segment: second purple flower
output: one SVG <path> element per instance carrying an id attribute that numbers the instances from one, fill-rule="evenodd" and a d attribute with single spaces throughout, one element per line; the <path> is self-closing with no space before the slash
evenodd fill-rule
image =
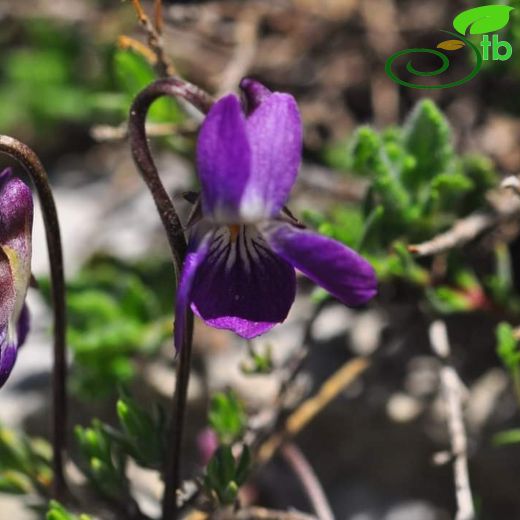
<path id="1" fill-rule="evenodd" d="M 27 309 L 25 305 L 25 299 L 31 276 L 31 243 L 33 212 L 33 204 L 31 191 L 26 184 L 12 175 L 11 170 L 7 169 L 0 173 L 0 388 L 4 384 L 11 372 L 16 360 L 18 347 L 23 344 L 29 328 L 29 318 Z"/>

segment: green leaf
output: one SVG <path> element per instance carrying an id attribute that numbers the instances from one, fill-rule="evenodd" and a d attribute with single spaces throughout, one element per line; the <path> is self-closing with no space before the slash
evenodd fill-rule
<path id="1" fill-rule="evenodd" d="M 220 441 L 227 444 L 231 443 L 241 436 L 246 425 L 246 415 L 242 404 L 237 397 L 235 393 L 230 391 L 226 393 L 221 392 L 214 395 L 212 399 L 209 415 L 209 424 L 217 434 Z"/>
<path id="2" fill-rule="evenodd" d="M 471 9 L 464 11 L 454 18 L 453 24 L 454 28 L 461 34 L 465 35 L 470 27 L 469 34 L 475 35 L 480 34 L 484 34 L 497 31 L 501 29 L 507 25 L 510 17 L 510 13 L 514 8 L 504 5 L 489 5 Z"/>
<path id="3" fill-rule="evenodd" d="M 157 78 L 151 65 L 146 61 L 144 57 L 130 50 L 126 50 L 118 49 L 114 55 L 114 66 L 117 79 L 121 89 L 128 95 L 129 104 L 136 94 Z M 164 97 L 156 101 L 151 107 L 149 116 L 152 121 L 163 122 L 176 122 L 181 121 L 182 117 L 177 104 L 173 99 Z"/>
<path id="4" fill-rule="evenodd" d="M 64 506 L 55 500 L 51 500 L 49 504 L 49 508 L 46 516 L 46 520 L 91 520 L 90 516 L 83 514 L 78 517 L 66 510 Z"/>
<path id="5" fill-rule="evenodd" d="M 507 322 L 502 322 L 498 324 L 496 331 L 497 345 L 497 353 L 502 362 L 508 370 L 512 371 L 517 370 L 520 364 L 520 352 L 518 348 L 518 343 L 515 337 L 513 328 Z"/>
<path id="6" fill-rule="evenodd" d="M 415 107 L 404 126 L 403 139 L 404 146 L 408 153 L 415 158 L 415 164 L 403 173 L 403 183 L 412 190 L 417 190 L 421 183 L 432 178 L 441 173 L 446 173 L 454 154 L 451 141 L 452 137 L 451 129 L 446 119 L 433 100 L 426 99 L 419 102 Z"/>
<path id="7" fill-rule="evenodd" d="M 249 447 L 243 446 L 241 455 L 238 464 L 234 459 L 231 446 L 227 445 L 221 445 L 213 456 L 206 469 L 205 485 L 209 492 L 214 492 L 221 504 L 232 504 L 235 500 L 237 496 L 239 488 L 245 481 L 248 475 L 251 464 L 251 457 Z"/>
<path id="8" fill-rule="evenodd" d="M 247 478 L 251 468 L 251 453 L 249 447 L 246 445 L 244 445 L 242 451 L 236 470 L 235 475 L 235 480 L 239 486 L 243 484 Z"/>
<path id="9" fill-rule="evenodd" d="M 493 437 L 493 444 L 498 445 L 503 445 L 520 443 L 520 429 L 513 429 L 511 430 L 504 431 L 497 434 Z"/>
<path id="10" fill-rule="evenodd" d="M 0 493 L 5 493 L 9 494 L 22 495 L 29 494 L 33 489 L 29 478 L 21 473 L 14 471 L 6 471 L 0 473 Z"/>
<path id="11" fill-rule="evenodd" d="M 375 130 L 367 126 L 363 126 L 358 129 L 352 141 L 348 151 L 351 159 L 351 165 L 353 170 L 361 174 L 371 173 L 375 168 L 375 163 L 378 159 L 382 146 L 381 138 Z"/>

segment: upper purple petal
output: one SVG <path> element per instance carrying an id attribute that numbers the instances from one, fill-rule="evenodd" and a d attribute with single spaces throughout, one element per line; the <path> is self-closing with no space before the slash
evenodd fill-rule
<path id="1" fill-rule="evenodd" d="M 241 226 L 239 230 L 230 231 L 229 227 L 221 227 L 213 238 L 209 252 L 198 270 L 192 292 L 192 310 L 210 326 L 231 330 L 244 338 L 252 338 L 267 331 L 285 319 L 295 297 L 295 271 L 288 263 L 271 252 L 263 239 L 254 226 Z"/>
<path id="2" fill-rule="evenodd" d="M 198 171 L 202 186 L 202 201 L 204 214 L 219 222 L 232 223 L 239 221 L 239 210 L 250 174 L 251 160 L 251 151 L 246 128 L 246 120 L 238 98 L 232 94 L 222 98 L 214 104 L 203 122 L 198 138 L 196 158 Z"/>
<path id="3" fill-rule="evenodd" d="M 31 190 L 23 181 L 13 176 L 11 169 L 7 169 L 0 173 L 0 245 L 4 245 L 8 244 L 12 247 L 17 247 L 19 241 L 25 242 L 26 235 L 31 233 L 33 214 L 33 203 Z"/>
<path id="4" fill-rule="evenodd" d="M 0 325 L 6 324 L 6 314 L 14 313 L 13 319 L 17 320 L 22 308 L 30 279 L 31 263 L 31 242 L 33 215 L 33 203 L 31 190 L 24 182 L 13 176 L 9 169 L 0 174 L 0 248 L 2 253 L 0 257 L 0 277 L 2 284 L 0 291 Z M 8 269 L 10 273 L 11 280 L 9 281 Z M 12 299 L 14 295 L 14 304 Z"/>
<path id="5" fill-rule="evenodd" d="M 273 93 L 269 89 L 259 82 L 250 78 L 244 78 L 240 83 L 240 87 L 244 95 L 246 113 L 249 115 L 264 101 Z"/>
<path id="6" fill-rule="evenodd" d="M 377 294 L 377 282 L 374 270 L 369 263 L 353 250 L 336 241 L 307 230 L 303 230 L 286 223 L 278 222 L 271 222 L 262 229 L 269 245 L 275 252 L 315 282 L 348 306 L 361 306 Z"/>
<path id="7" fill-rule="evenodd" d="M 286 202 L 297 175 L 301 160 L 302 146 L 302 124 L 300 114 L 295 100 L 291 95 L 280 93 L 274 93 L 264 98 L 247 119 L 247 131 L 251 148 L 251 170 L 246 190 L 242 199 L 241 214 L 245 222 L 258 219 L 277 215 Z"/>

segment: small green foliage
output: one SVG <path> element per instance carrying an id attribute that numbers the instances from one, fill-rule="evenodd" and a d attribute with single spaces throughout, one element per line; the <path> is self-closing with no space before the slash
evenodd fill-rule
<path id="1" fill-rule="evenodd" d="M 74 279 L 67 283 L 69 320 L 68 343 L 73 352 L 76 369 L 73 373 L 73 387 L 79 395 L 85 398 L 99 398 L 114 392 L 119 384 L 128 383 L 135 375 L 135 355 L 147 356 L 155 352 L 172 335 L 171 302 L 165 304 L 159 297 L 166 284 L 161 280 L 161 291 L 155 291 L 144 277 L 143 270 L 139 265 L 125 264 L 107 258 L 95 259 L 84 267 Z M 47 278 L 39 281 L 43 293 L 49 298 L 49 287 Z"/>
<path id="2" fill-rule="evenodd" d="M 510 371 L 518 370 L 520 365 L 520 351 L 518 347 L 518 341 L 515 336 L 513 328 L 507 322 L 501 322 L 497 327 L 496 331 L 497 343 L 497 353 L 504 366 Z"/>
<path id="3" fill-rule="evenodd" d="M 0 492 L 14 494 L 26 494 L 36 491 L 47 492 L 52 480 L 51 459 L 51 452 L 50 447 L 44 440 L 37 438 L 31 439 L 21 434 L 17 434 L 6 428 L 0 426 Z"/>
<path id="4" fill-rule="evenodd" d="M 241 369 L 244 374 L 250 375 L 269 374 L 272 372 L 273 368 L 272 349 L 270 344 L 261 352 L 253 348 L 252 344 L 248 340 L 248 360 L 241 364 Z"/>
<path id="5" fill-rule="evenodd" d="M 442 285 L 427 289 L 426 294 L 430 303 L 437 312 L 447 314 L 473 311 L 479 309 L 484 309 L 490 304 L 484 289 L 475 274 L 472 271 L 458 266 L 452 276 L 452 285 Z"/>
<path id="6" fill-rule="evenodd" d="M 126 118 L 129 108 L 135 96 L 144 88 L 156 79 L 155 73 L 151 65 L 146 61 L 144 57 L 130 50 L 117 49 L 114 54 L 114 61 L 113 65 L 118 87 L 123 94 L 124 101 L 121 105 L 121 117 Z M 152 106 L 150 110 L 149 117 L 151 121 L 176 123 L 183 120 L 183 116 L 178 104 L 174 99 L 165 97 L 156 101 Z"/>
<path id="7" fill-rule="evenodd" d="M 223 392 L 216 393 L 212 398 L 209 416 L 209 423 L 211 427 L 216 433 L 221 443 L 230 444 L 241 437 L 246 426 L 247 418 L 243 405 L 233 391 L 229 391 L 225 393 Z"/>
<path id="8" fill-rule="evenodd" d="M 207 491 L 218 500 L 220 504 L 229 505 L 235 502 L 240 487 L 246 480 L 250 470 L 251 462 L 251 455 L 248 447 L 244 445 L 238 461 L 234 458 L 231 447 L 225 445 L 219 447 L 212 458 L 207 467 L 204 482 Z"/>
<path id="9" fill-rule="evenodd" d="M 126 391 L 121 396 L 117 403 L 116 409 L 122 431 L 105 428 L 115 442 L 119 444 L 125 453 L 132 457 L 137 463 L 146 468 L 158 470 L 162 468 L 166 451 L 166 426 L 165 415 L 162 409 L 158 407 L 151 413 L 139 406 Z"/>
<path id="10" fill-rule="evenodd" d="M 520 429 L 514 429 L 510 430 L 504 431 L 493 436 L 493 444 L 497 446 L 501 446 L 511 444 L 515 444 L 520 443 Z"/>
<path id="11" fill-rule="evenodd" d="M 434 179 L 439 175 L 451 173 L 454 154 L 452 143 L 452 135 L 450 126 L 442 113 L 433 101 L 427 99 L 418 103 L 412 112 L 404 126 L 402 137 L 402 145 L 408 156 L 414 157 L 413 166 L 402 169 L 402 178 L 403 184 L 416 192 L 424 182 Z"/>
<path id="12" fill-rule="evenodd" d="M 86 464 L 85 471 L 91 483 L 104 495 L 111 498 L 120 498 L 128 493 L 128 484 L 125 473 L 126 456 L 117 444 L 113 440 L 100 421 L 96 419 L 92 421 L 92 426 L 84 428 L 80 426 L 76 426 L 75 431 L 76 438 L 82 455 Z"/>
<path id="13" fill-rule="evenodd" d="M 17 128 L 21 122 L 37 131 L 49 131 L 62 121 L 85 121 L 91 113 L 89 87 L 94 87 L 102 79 L 91 73 L 93 68 L 81 66 L 87 58 L 83 50 L 86 48 L 78 31 L 72 27 L 68 28 L 62 24 L 32 18 L 23 22 L 19 30 L 23 35 L 23 46 L 18 40 L 2 55 L 2 81 L 0 85 L 0 96 L 3 101 L 0 105 L 0 124 L 4 132 Z"/>
<path id="14" fill-rule="evenodd" d="M 360 127 L 349 142 L 326 152 L 325 160 L 335 168 L 363 176 L 370 182 L 361 208 L 349 205 L 333 206 L 324 213 L 315 211 L 306 213 L 303 219 L 322 233 L 359 250 L 372 264 L 380 281 L 395 278 L 403 278 L 415 285 L 426 287 L 431 283 L 431 278 L 423 262 L 417 260 L 407 253 L 406 244 L 425 241 L 451 227 L 456 221 L 472 212 L 486 208 L 485 193 L 497 183 L 497 176 L 489 159 L 477 155 L 459 156 L 454 150 L 452 132 L 448 121 L 433 101 L 426 99 L 417 104 L 402 127 L 391 127 L 381 132 L 366 126 Z M 456 279 L 459 275 L 448 257 L 450 278 L 447 285 L 430 290 L 428 297 L 436 309 L 444 313 L 476 308 L 487 299 L 478 292 L 468 294 L 467 289 L 461 292 Z M 492 289 L 488 283 L 484 289 Z"/>
<path id="15" fill-rule="evenodd" d="M 91 520 L 91 517 L 85 514 L 78 516 L 69 512 L 64 506 L 55 500 L 51 500 L 49 504 L 49 508 L 46 514 L 46 520 Z"/>
<path id="16" fill-rule="evenodd" d="M 514 330 L 508 323 L 502 322 L 497 327 L 496 331 L 497 343 L 497 353 L 501 361 L 509 373 L 512 380 L 518 406 L 520 406 L 520 355 L 519 342 Z"/>

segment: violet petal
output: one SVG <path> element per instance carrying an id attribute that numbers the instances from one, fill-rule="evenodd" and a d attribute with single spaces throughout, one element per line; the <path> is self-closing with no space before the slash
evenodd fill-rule
<path id="1" fill-rule="evenodd" d="M 272 249 L 280 256 L 315 282 L 348 306 L 361 306 L 377 294 L 377 280 L 372 266 L 356 252 L 336 241 L 307 230 L 303 230 L 286 223 L 272 222 L 262 228 L 266 239 Z"/>
<path id="2" fill-rule="evenodd" d="M 231 230 L 227 227 L 221 227 L 214 236 L 209 252 L 200 267 L 193 285 L 192 310 L 209 325 L 213 327 L 231 330 L 245 338 L 251 338 L 264 333 L 285 319 L 294 300 L 295 294 L 295 272 L 291 266 L 272 252 L 254 226 L 241 226 L 238 230 Z"/>
<path id="3" fill-rule="evenodd" d="M 246 121 L 238 98 L 232 94 L 222 98 L 214 104 L 203 122 L 198 138 L 196 155 L 198 172 L 202 186 L 202 201 L 204 214 L 221 223 L 231 223 L 239 221 L 239 210 L 244 192 L 250 176 L 251 152 L 246 129 Z"/>

